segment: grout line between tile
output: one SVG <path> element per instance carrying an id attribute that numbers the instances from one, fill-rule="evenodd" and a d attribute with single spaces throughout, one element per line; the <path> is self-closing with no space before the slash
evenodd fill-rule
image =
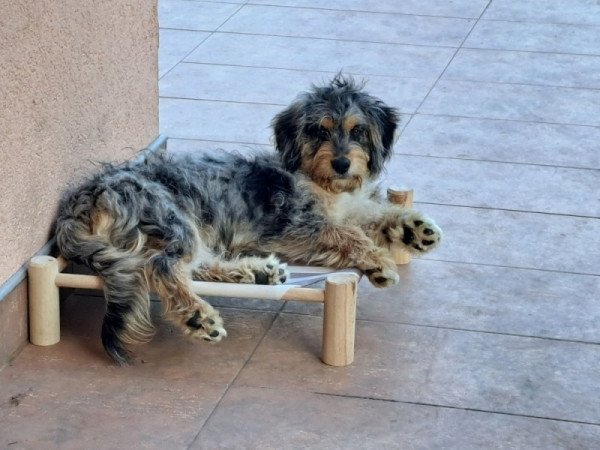
<path id="1" fill-rule="evenodd" d="M 269 106 L 275 106 L 284 107 L 288 104 L 280 103 L 272 103 L 251 101 L 229 100 L 218 99 L 200 98 L 186 97 L 164 96 L 160 96 L 161 99 L 178 100 L 194 101 L 207 102 L 228 103 L 233 104 L 254 105 Z"/>
<path id="2" fill-rule="evenodd" d="M 399 156 L 405 156 L 413 158 L 422 158 L 437 159 L 455 161 L 463 161 L 510 165 L 521 166 L 527 166 L 540 167 L 554 169 L 580 170 L 596 172 L 600 171 L 600 167 L 569 166 L 565 165 L 517 161 L 491 159 L 471 158 L 452 156 L 426 155 L 415 153 L 407 153 L 394 151 L 394 155 Z M 271 147 L 270 143 L 266 142 L 228 141 L 212 139 L 198 139 L 182 137 L 169 137 L 169 139 L 174 140 L 193 142 L 213 142 L 216 144 L 230 144 L 250 146 Z M 579 217 L 589 217 L 596 218 L 595 216 L 576 216 Z"/>
<path id="3" fill-rule="evenodd" d="M 523 338 L 544 340 L 597 346 L 600 346 L 600 341 L 589 341 L 580 339 L 564 338 L 532 335 L 517 333 L 493 331 L 477 329 L 452 327 L 450 326 L 435 325 L 416 323 L 403 322 L 382 320 L 359 318 L 357 320 L 366 322 L 377 323 L 390 323 L 408 326 L 437 329 L 470 333 L 485 334 L 508 336 Z"/>
<path id="4" fill-rule="evenodd" d="M 545 124 L 550 125 L 573 126 L 585 127 L 592 128 L 600 128 L 600 125 L 582 124 L 577 123 L 561 122 L 556 122 L 536 120 L 512 119 L 493 117 L 476 116 L 456 115 L 450 114 L 428 113 L 418 112 L 418 111 L 413 114 L 415 115 L 441 117 L 459 118 L 468 119 L 484 120 L 493 121 L 501 121 L 523 123 Z"/>
<path id="5" fill-rule="evenodd" d="M 531 166 L 557 169 L 565 169 L 597 171 L 600 171 L 600 167 L 571 166 L 546 163 L 540 163 L 516 161 L 495 160 L 452 156 L 443 156 L 419 154 L 415 154 L 399 152 L 395 152 L 392 154 L 399 156 L 415 157 L 437 159 L 441 159 L 465 161 L 502 164 L 511 165 L 516 165 Z"/>
<path id="6" fill-rule="evenodd" d="M 330 75 L 334 75 L 339 72 L 336 70 L 326 70 L 298 68 L 271 66 L 263 66 L 243 64 L 223 63 L 196 61 L 181 61 L 180 64 L 201 65 L 224 67 L 249 68 L 258 69 L 280 70 L 307 73 L 320 73 Z M 356 77 L 366 77 L 389 78 L 395 80 L 417 80 L 427 82 L 433 81 L 426 78 L 415 76 L 401 76 L 378 74 L 362 73 L 356 72 L 344 71 L 344 74 Z M 194 0 L 185 0 L 188 1 L 196 1 Z"/>
<path id="7" fill-rule="evenodd" d="M 357 322 L 362 322 L 378 324 L 384 324 L 399 325 L 417 328 L 424 328 L 478 334 L 484 334 L 515 337 L 520 338 L 577 344 L 596 346 L 600 346 L 600 341 L 590 341 L 581 339 L 565 338 L 546 336 L 531 335 L 518 333 L 486 330 L 470 328 L 462 328 L 442 325 L 438 325 L 380 319 L 366 318 L 357 317 Z M 286 315 L 292 315 L 310 317 L 320 317 L 311 313 L 292 311 L 282 311 L 281 314 Z"/>
<path id="8" fill-rule="evenodd" d="M 440 408 L 475 412 L 491 414 L 495 414 L 527 418 L 571 423 L 585 425 L 600 426 L 600 422 L 596 422 L 580 421 L 576 420 L 534 415 L 514 413 L 503 411 L 486 410 L 477 408 L 472 408 L 455 406 L 423 402 L 419 402 L 402 400 L 390 399 L 375 397 L 359 396 L 347 394 L 338 394 L 313 391 L 313 394 L 326 396 L 346 398 L 398 403 L 410 405 L 434 407 Z"/>
<path id="9" fill-rule="evenodd" d="M 189 444 L 187 445 L 187 449 L 190 449 L 195 442 L 196 442 L 202 431 L 207 425 L 227 394 L 251 359 L 271 329 L 275 322 L 281 314 L 287 303 L 283 301 L 279 309 L 275 311 L 265 311 L 263 312 L 274 314 L 271 322 L 263 334 L 258 341 L 256 345 L 240 369 L 224 391 L 220 398 L 211 412 L 203 423 L 200 429 Z"/>
<path id="10" fill-rule="evenodd" d="M 491 51 L 514 52 L 523 53 L 546 54 L 568 56 L 593 57 L 600 57 L 600 53 L 577 53 L 556 51 L 540 50 L 529 50 L 525 49 L 505 48 L 479 47 L 461 46 L 461 49 L 474 50 Z"/>
<path id="11" fill-rule="evenodd" d="M 235 141 L 221 140 L 205 139 L 201 139 L 181 137 L 171 137 L 170 135 L 169 139 L 172 140 L 193 141 L 204 142 L 222 143 L 233 144 L 247 145 L 266 146 L 270 146 L 270 144 L 266 143 L 247 142 L 243 141 Z M 194 0 L 185 0 L 188 1 L 196 1 Z"/>
<path id="12" fill-rule="evenodd" d="M 275 37 L 296 39 L 319 40 L 326 40 L 330 41 L 368 43 L 374 44 L 417 47 L 423 47 L 431 49 L 460 49 L 490 51 L 517 52 L 525 53 L 544 54 L 570 56 L 593 57 L 600 57 L 600 53 L 582 53 L 559 51 L 553 51 L 537 49 L 533 50 L 514 48 L 478 47 L 465 46 L 464 43 L 459 46 L 423 44 L 382 41 L 356 40 L 303 36 L 297 36 L 270 34 L 255 33 L 200 29 L 182 28 L 161 27 L 159 28 L 164 30 L 185 31 L 192 31 L 203 32 L 212 34 L 226 34 L 252 36 Z M 180 62 L 195 62 L 193 61 L 182 61 Z M 187 1 L 197 1 L 195 0 L 184 0 Z M 207 36 L 206 40 L 212 36 Z M 254 66 L 258 68 L 263 66 Z"/>
<path id="13" fill-rule="evenodd" d="M 159 99 L 180 100 L 189 101 L 210 102 L 225 103 L 234 104 L 249 105 L 268 106 L 272 106 L 285 107 L 289 104 L 285 103 L 276 103 L 253 101 L 229 100 L 209 98 L 182 97 L 173 96 L 160 96 Z M 412 112 L 399 110 L 400 115 L 410 115 L 415 114 Z"/>
<path id="14" fill-rule="evenodd" d="M 492 267 L 523 270 L 545 272 L 550 273 L 567 274 L 572 275 L 587 276 L 600 277 L 600 273 L 582 272 L 577 272 L 565 270 L 551 269 L 546 269 L 537 267 L 519 266 L 514 266 L 499 264 L 477 262 L 473 262 L 457 260 L 438 259 L 429 257 L 423 257 L 422 260 L 427 261 L 446 263 L 462 264 L 469 265 L 487 267 Z"/>
<path id="15" fill-rule="evenodd" d="M 412 120 L 412 119 L 414 115 L 414 111 L 409 113 L 407 112 L 403 112 L 397 109 L 400 115 L 399 128 L 397 132 L 398 136 L 396 137 L 395 138 L 394 144 L 398 141 Z M 407 116 L 408 116 L 408 120 L 404 120 L 402 119 Z"/>
<path id="16" fill-rule="evenodd" d="M 197 32 L 208 33 L 212 33 L 216 30 L 209 28 L 190 28 L 172 27 L 162 26 L 159 28 L 160 30 L 175 31 Z M 197 1 L 195 0 L 179 0 L 182 1 Z"/>
<path id="17" fill-rule="evenodd" d="M 532 18 L 522 18 L 518 20 L 513 20 L 502 18 L 490 18 L 482 17 L 489 6 L 489 3 L 478 16 L 456 16 L 448 15 L 400 12 L 401 11 L 375 11 L 360 9 L 348 9 L 332 8 L 312 6 L 295 6 L 270 3 L 256 3 L 249 1 L 244 4 L 250 6 L 270 7 L 281 8 L 297 9 L 320 10 L 337 12 L 365 13 L 370 14 L 393 15 L 448 19 L 463 20 L 479 20 L 491 22 L 502 22 L 547 25 L 559 25 L 583 27 L 596 28 L 600 28 L 600 24 L 592 24 L 580 22 L 566 22 L 543 20 L 536 20 Z M 195 1 L 201 3 L 243 4 L 242 2 L 205 0 L 184 0 L 187 1 Z"/>
<path id="18" fill-rule="evenodd" d="M 350 39 L 334 38 L 311 36 L 300 36 L 260 33 L 256 33 L 236 31 L 213 30 L 182 28 L 161 27 L 160 29 L 166 30 L 183 31 L 189 31 L 204 32 L 214 34 L 242 35 L 247 36 L 279 37 L 281 38 L 300 39 L 321 40 L 330 41 L 356 43 L 365 43 L 402 46 L 424 47 L 434 49 L 457 49 L 457 46 L 449 45 L 443 45 L 423 44 L 399 42 L 362 40 L 358 39 Z M 190 2 L 195 0 L 186 0 Z"/>
<path id="19" fill-rule="evenodd" d="M 239 1 L 240 2 L 233 1 L 229 1 L 209 0 L 181 0 L 179 1 L 184 1 L 200 3 L 207 3 L 226 4 L 230 4 L 241 5 L 245 4 L 245 2 Z"/>
<path id="20" fill-rule="evenodd" d="M 401 138 L 405 131 L 406 130 L 407 130 L 414 117 L 416 113 L 416 111 L 411 114 L 410 115 L 407 121 L 398 133 L 398 135 L 395 141 L 396 144 Z"/>
<path id="21" fill-rule="evenodd" d="M 159 77 L 159 81 L 163 78 L 169 73 L 178 65 L 188 56 L 207 40 L 212 34 L 210 34 L 203 39 L 202 39 L 200 43 L 197 45 L 181 59 L 168 70 Z M 187 31 L 199 31 L 200 33 L 200 30 L 185 30 L 173 29 L 169 28 L 166 30 Z M 201 32 L 205 32 L 207 31 L 203 31 Z"/>
<path id="22" fill-rule="evenodd" d="M 483 84 L 510 85 L 518 86 L 539 87 L 555 88 L 564 89 L 583 90 L 600 91 L 600 87 L 582 86 L 552 85 L 554 84 L 525 83 L 521 82 L 500 81 L 488 80 L 480 80 L 464 78 L 448 77 L 444 77 L 443 81 L 448 81 L 465 82 Z"/>
<path id="23" fill-rule="evenodd" d="M 200 31 L 207 32 L 211 33 L 207 36 L 196 46 L 189 52 L 182 57 L 179 62 L 174 65 L 166 72 L 160 77 L 159 76 L 159 81 L 174 69 L 178 64 L 182 62 L 208 39 L 222 26 L 232 17 L 239 12 L 239 10 L 243 8 L 244 4 L 240 4 L 240 6 L 224 21 L 214 30 L 210 31 L 206 30 L 191 30 L 171 28 L 161 28 L 164 29 L 176 30 L 191 31 Z"/>
<path id="24" fill-rule="evenodd" d="M 492 163 L 511 165 L 516 165 L 564 169 L 575 170 L 600 171 L 600 167 L 593 167 L 573 166 L 544 163 L 524 162 L 520 161 L 500 160 L 473 158 L 450 156 L 431 155 L 396 152 L 392 154 L 399 156 L 415 157 L 448 160 L 454 160 L 475 162 Z M 271 148 L 271 143 L 264 143 L 240 141 L 205 139 L 201 139 L 170 136 L 169 140 L 176 140 L 194 142 L 206 142 L 218 144 L 232 144 L 248 146 L 258 146 Z M 414 114 L 410 114 L 410 119 L 404 127 L 402 131 L 407 128 Z"/>
<path id="25" fill-rule="evenodd" d="M 298 9 L 335 12 L 346 13 L 371 14 L 386 15 L 409 16 L 427 18 L 433 18 L 459 20 L 475 20 L 477 17 L 450 16 L 429 14 L 418 14 L 395 11 L 376 11 L 356 9 L 343 9 L 312 6 L 283 5 L 279 4 L 254 3 L 250 1 L 246 4 L 249 6 L 254 6 L 276 8 Z"/>
<path id="26" fill-rule="evenodd" d="M 552 216 L 577 218 L 586 219 L 600 219 L 600 216 L 590 216 L 567 213 L 551 212 L 531 210 L 524 210 L 507 208 L 472 205 L 465 205 L 449 203 L 444 203 L 420 201 L 414 203 L 423 205 L 446 206 L 460 208 L 464 208 L 480 210 L 493 211 L 513 212 L 527 214 L 535 214 Z"/>
<path id="27" fill-rule="evenodd" d="M 457 49 L 460 47 L 453 45 L 437 45 L 427 44 L 407 43 L 401 42 L 379 41 L 362 40 L 352 39 L 331 38 L 310 36 L 297 36 L 261 33 L 254 33 L 234 31 L 223 31 L 219 30 L 214 32 L 217 34 L 227 34 L 236 35 L 277 37 L 295 39 L 302 39 L 319 40 L 340 42 L 359 43 L 366 43 L 386 45 L 421 47 L 436 49 Z"/>
<path id="28" fill-rule="evenodd" d="M 483 10 L 479 16 L 474 22 L 471 28 L 465 36 L 456 50 L 438 77 L 424 97 L 421 102 L 415 110 L 415 114 L 418 114 L 421 108 L 431 93 L 435 88 L 454 59 L 463 45 L 471 34 L 477 25 L 482 16 L 490 6 L 492 0 L 489 0 L 486 6 Z"/>
<path id="29" fill-rule="evenodd" d="M 519 23 L 528 24 L 551 25 L 557 25 L 592 28 L 600 30 L 600 24 L 591 24 L 572 22 L 562 22 L 542 21 L 526 19 L 517 20 L 513 20 L 492 18 L 481 18 L 480 20 L 488 22 L 496 22 Z"/>

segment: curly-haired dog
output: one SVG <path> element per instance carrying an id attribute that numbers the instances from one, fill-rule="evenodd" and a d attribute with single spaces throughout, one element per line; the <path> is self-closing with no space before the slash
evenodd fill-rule
<path id="1" fill-rule="evenodd" d="M 338 267 L 355 267 L 363 271 L 374 285 L 382 287 L 397 283 L 398 276 L 388 248 L 391 243 L 399 243 L 412 252 L 421 253 L 432 249 L 440 240 L 441 232 L 434 223 L 417 212 L 389 204 L 381 199 L 373 182 L 389 158 L 398 117 L 396 112 L 365 92 L 351 80 L 338 76 L 327 86 L 314 88 L 273 119 L 278 155 L 274 153 L 248 157 L 236 155 L 170 155 L 156 153 L 123 165 L 109 167 L 66 195 L 61 203 L 56 224 L 57 241 L 63 257 L 88 266 L 103 278 L 107 308 L 102 327 L 102 340 L 107 353 L 117 362 L 123 364 L 130 360 L 126 345 L 148 341 L 153 335 L 149 291 L 158 292 L 166 312 L 187 334 L 209 341 L 219 341 L 227 334 L 217 310 L 191 291 L 191 279 L 245 283 L 280 284 L 288 277 L 286 266 L 278 258 L 291 262 Z"/>

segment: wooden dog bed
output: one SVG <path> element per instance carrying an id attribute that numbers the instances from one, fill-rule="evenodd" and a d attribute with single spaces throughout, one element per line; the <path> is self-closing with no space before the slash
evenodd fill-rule
<path id="1" fill-rule="evenodd" d="M 345 366 L 353 363 L 356 319 L 356 305 L 357 285 L 361 275 L 357 270 L 345 269 L 337 271 L 333 269 L 296 266 L 290 266 L 291 278 L 289 284 L 272 286 L 208 282 L 193 282 L 193 291 L 200 296 L 213 296 L 267 299 L 324 303 L 323 328 L 321 360 L 328 365 L 337 366 Z M 83 289 L 102 289 L 103 283 L 101 278 L 96 276 L 62 273 L 68 263 L 64 259 L 47 256 L 38 256 L 31 259 L 28 270 L 30 338 L 32 344 L 40 346 L 55 345 L 60 339 L 59 291 L 60 287 Z M 407 207 L 412 206 L 412 191 L 395 188 L 389 188 L 388 193 L 388 201 Z M 393 248 L 392 253 L 397 264 L 407 264 L 410 260 L 410 255 L 399 248 Z M 319 280 L 315 277 L 325 279 L 325 288 L 307 288 L 302 286 Z M 305 275 L 298 279 L 297 274 Z"/>

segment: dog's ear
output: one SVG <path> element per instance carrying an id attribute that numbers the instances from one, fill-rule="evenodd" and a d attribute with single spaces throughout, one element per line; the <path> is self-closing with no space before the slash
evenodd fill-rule
<path id="1" fill-rule="evenodd" d="M 285 168 L 290 172 L 295 172 L 300 167 L 301 161 L 301 151 L 299 142 L 300 136 L 299 137 L 302 117 L 302 102 L 297 102 L 275 116 L 272 122 L 274 133 L 276 148 L 279 153 Z"/>
<path id="2" fill-rule="evenodd" d="M 371 157 L 369 163 L 369 169 L 372 175 L 377 175 L 382 171 L 385 162 L 391 158 L 395 131 L 399 122 L 399 115 L 395 109 L 379 103 L 375 106 L 368 109 L 370 120 L 371 118 L 371 136 L 372 142 Z"/>

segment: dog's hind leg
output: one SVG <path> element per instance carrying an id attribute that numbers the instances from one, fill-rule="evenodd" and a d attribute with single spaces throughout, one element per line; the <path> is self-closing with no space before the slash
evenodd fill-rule
<path id="1" fill-rule="evenodd" d="M 95 263 L 103 264 L 104 293 L 107 301 L 107 307 L 103 322 L 101 335 L 104 348 L 114 361 L 122 365 L 127 364 L 130 358 L 125 345 L 148 342 L 153 336 L 154 330 L 150 315 L 150 303 L 148 285 L 145 278 L 143 260 L 129 255 L 109 261 L 111 250 L 106 251 L 108 257 L 103 259 L 101 255 L 96 255 Z"/>
<path id="2" fill-rule="evenodd" d="M 223 327 L 223 321 L 218 312 L 207 302 L 195 294 L 192 289 L 191 264 L 180 259 L 161 254 L 152 258 L 150 264 L 150 274 L 153 286 L 163 302 L 165 313 L 170 319 L 181 327 L 185 334 L 208 341 L 218 342 L 228 334 Z"/>
<path id="3" fill-rule="evenodd" d="M 289 276 L 289 272 L 287 268 L 287 264 L 280 262 L 278 258 L 272 255 L 266 257 L 250 256 L 243 256 L 228 260 L 222 259 L 217 259 L 207 264 L 203 264 L 193 270 L 192 276 L 194 280 L 235 283 L 272 285 L 283 284 Z"/>

